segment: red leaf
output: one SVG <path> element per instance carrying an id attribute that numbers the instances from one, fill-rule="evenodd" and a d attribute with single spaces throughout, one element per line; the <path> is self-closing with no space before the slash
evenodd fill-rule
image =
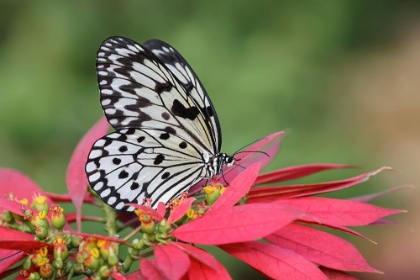
<path id="1" fill-rule="evenodd" d="M 244 150 L 239 152 L 235 156 L 235 161 L 241 166 L 226 167 L 222 173 L 224 178 L 229 182 L 239 175 L 245 168 L 257 162 L 261 162 L 261 169 L 265 167 L 271 160 L 273 160 L 279 149 L 281 138 L 284 132 L 280 131 L 272 134 L 264 138 L 253 144 Z M 264 151 L 266 154 L 259 153 L 255 151 Z M 222 178 L 222 175 L 220 175 L 216 178 Z"/>
<path id="2" fill-rule="evenodd" d="M 391 170 L 391 169 L 387 167 L 383 167 L 383 168 L 370 172 L 365 173 L 348 179 L 335 181 L 318 183 L 314 184 L 309 184 L 286 186 L 260 187 L 252 188 L 249 193 L 247 203 L 270 202 L 275 200 L 293 198 L 302 197 L 317 194 L 325 193 L 329 192 L 343 189 L 362 183 L 366 181 L 372 176 L 377 174 L 382 171 Z"/>
<path id="3" fill-rule="evenodd" d="M 210 268 L 202 263 L 194 259 L 191 259 L 191 264 L 190 268 L 188 272 L 188 278 L 192 280 L 195 279 L 206 279 L 225 280 L 232 279 L 227 271 L 224 266 L 219 263 L 216 269 Z"/>
<path id="4" fill-rule="evenodd" d="M 123 275 L 122 274 L 117 272 L 114 272 L 110 275 L 116 280 L 127 280 L 127 278 Z"/>
<path id="5" fill-rule="evenodd" d="M 68 194 L 58 194 L 47 192 L 45 192 L 46 194 L 50 199 L 56 203 L 65 202 L 71 202 L 72 200 L 72 195 L 67 193 Z M 93 203 L 95 202 L 95 198 L 91 195 L 88 193 L 86 193 L 86 194 L 83 201 L 85 203 Z"/>
<path id="6" fill-rule="evenodd" d="M 257 177 L 260 170 L 260 163 L 255 163 L 249 167 L 236 177 L 230 184 L 228 188 L 226 188 L 222 195 L 218 198 L 214 204 L 212 205 L 211 210 L 215 210 L 234 206 L 241 198 L 245 196 L 255 181 Z"/>
<path id="7" fill-rule="evenodd" d="M 217 269 L 220 265 L 220 264 L 216 258 L 214 257 L 209 253 L 199 248 L 184 243 L 178 242 L 171 242 L 170 244 L 179 248 L 189 255 L 191 259 L 192 258 L 204 264 L 213 269 L 217 270 Z"/>
<path id="8" fill-rule="evenodd" d="M 271 278 L 276 279 L 323 279 L 328 280 L 328 278 L 319 270 L 317 266 L 294 252 L 286 249 L 280 248 L 275 245 L 252 241 L 250 242 L 218 246 L 223 250 L 230 254 L 247 263 Z"/>
<path id="9" fill-rule="evenodd" d="M 159 202 L 157 208 L 157 212 L 163 217 L 165 216 L 166 212 L 166 207 L 164 203 L 163 202 Z"/>
<path id="10" fill-rule="evenodd" d="M 27 255 L 23 252 L 21 252 L 12 250 L 0 250 L 2 252 L 6 252 L 8 251 L 8 254 L 9 255 L 0 257 L 0 273 L 2 273 L 15 264 L 24 258 Z"/>
<path id="11" fill-rule="evenodd" d="M 53 203 L 52 202 L 41 188 L 29 178 L 25 175 L 17 171 L 12 169 L 8 169 L 0 168 L 0 196 L 5 197 L 9 195 L 9 194 L 13 194 L 17 199 L 21 199 L 26 198 L 31 202 L 33 196 L 41 195 L 45 195 L 47 198 L 49 203 Z"/>
<path id="12" fill-rule="evenodd" d="M 350 243 L 338 237 L 322 231 L 296 224 L 289 224 L 282 228 L 278 231 L 270 235 L 265 237 L 265 239 L 280 247 L 294 251 L 308 260 L 317 264 L 339 270 L 349 271 L 370 272 L 379 272 L 370 266 L 356 248 Z"/>
<path id="13" fill-rule="evenodd" d="M 174 209 L 168 218 L 168 223 L 173 223 L 177 221 L 183 217 L 191 207 L 192 204 L 196 199 L 192 197 L 185 199 L 183 202 Z"/>
<path id="14" fill-rule="evenodd" d="M 149 215 L 154 219 L 159 222 L 163 220 L 164 218 L 155 210 L 148 206 L 136 204 L 130 203 L 126 203 L 125 206 L 132 206 L 139 210 L 141 210 Z"/>
<path id="15" fill-rule="evenodd" d="M 155 259 L 142 259 L 140 262 L 140 269 L 143 276 L 147 279 L 153 280 L 156 279 L 165 279 L 165 275 L 158 269 Z"/>
<path id="16" fill-rule="evenodd" d="M 125 279 L 128 280 L 141 280 L 146 279 L 141 272 L 141 270 L 137 270 L 139 271 L 136 271 L 127 275 L 125 275 Z"/>
<path id="17" fill-rule="evenodd" d="M 336 226 L 329 224 L 324 224 L 320 225 L 319 223 L 311 221 L 306 221 L 302 219 L 295 222 L 302 222 L 302 223 L 315 225 L 327 228 L 341 231 L 347 233 L 351 234 L 364 239 L 375 244 L 377 243 L 368 238 L 362 235 L 356 231 L 343 226 Z"/>
<path id="18" fill-rule="evenodd" d="M 95 141 L 106 134 L 108 130 L 108 123 L 105 117 L 103 117 L 87 132 L 78 144 L 72 155 L 67 171 L 66 180 L 69 193 L 76 208 L 77 217 L 77 231 L 80 231 L 81 227 L 81 209 L 83 201 L 87 191 L 88 183 L 87 177 L 85 171 L 85 167 L 88 155 L 91 148 Z"/>
<path id="19" fill-rule="evenodd" d="M 362 202 L 368 202 L 374 199 L 390 193 L 393 192 L 403 189 L 410 188 L 415 188 L 414 186 L 408 185 L 404 185 L 402 186 L 398 186 L 384 191 L 367 195 L 350 198 L 350 200 Z"/>
<path id="20" fill-rule="evenodd" d="M 281 182 L 300 178 L 316 173 L 326 170 L 333 169 L 353 168 L 354 167 L 349 165 L 329 164 L 309 164 L 307 165 L 293 166 L 278 170 L 258 176 L 258 178 L 255 183 L 257 185 L 264 184 L 268 184 L 277 182 Z"/>
<path id="21" fill-rule="evenodd" d="M 317 197 L 304 197 L 306 198 L 301 198 L 281 200 L 273 202 L 275 204 L 288 205 L 300 209 L 305 212 L 309 213 L 316 217 L 316 221 L 311 217 L 308 219 L 321 224 L 329 224 L 343 226 L 358 226 L 367 225 L 383 217 L 403 212 L 402 210 L 387 209 L 365 203 L 348 200 L 337 199 Z"/>
<path id="22" fill-rule="evenodd" d="M 355 277 L 344 272 L 331 269 L 323 267 L 320 267 L 321 271 L 331 280 L 356 280 L 359 279 Z"/>
<path id="23" fill-rule="evenodd" d="M 161 246 L 156 246 L 154 251 L 156 258 L 156 263 L 161 272 L 165 275 L 167 279 L 181 279 L 183 275 L 187 272 L 190 266 L 190 260 L 187 254 L 182 250 L 175 246 L 167 245 Z"/>
<path id="24" fill-rule="evenodd" d="M 3 198 L 0 197 L 0 209 L 6 210 L 11 212 L 20 216 L 24 216 L 24 213 L 22 212 L 22 204 L 18 202 Z M 38 212 L 35 210 L 33 210 L 33 213 L 35 214 Z M 23 209 L 26 209 L 30 207 L 24 207 Z"/>
<path id="25" fill-rule="evenodd" d="M 204 217 L 194 220 L 178 228 L 171 234 L 182 241 L 206 245 L 217 245 L 255 240 L 272 233 L 300 217 L 302 213 L 293 208 L 274 204 L 252 204 L 248 205 L 243 205 L 211 211 L 205 214 Z"/>

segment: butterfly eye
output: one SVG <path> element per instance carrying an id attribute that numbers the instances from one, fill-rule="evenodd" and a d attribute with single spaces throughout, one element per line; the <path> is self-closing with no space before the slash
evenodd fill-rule
<path id="1" fill-rule="evenodd" d="M 144 199 L 152 200 L 152 207 L 156 208 L 159 202 L 166 203 L 186 191 L 199 181 L 220 173 L 224 165 L 232 166 L 235 158 L 220 153 L 221 143 L 221 129 L 215 109 L 209 97 L 197 76 L 183 57 L 171 46 L 159 40 L 150 40 L 142 45 L 124 37 L 111 37 L 104 41 L 98 50 L 96 67 L 102 107 L 109 122 L 116 131 L 97 140 L 90 152 L 86 166 L 86 171 L 90 185 L 105 203 L 118 210 L 134 211 L 134 207 L 126 208 L 125 203 L 143 204 Z M 210 159 L 216 159 L 213 164 L 208 164 Z"/>

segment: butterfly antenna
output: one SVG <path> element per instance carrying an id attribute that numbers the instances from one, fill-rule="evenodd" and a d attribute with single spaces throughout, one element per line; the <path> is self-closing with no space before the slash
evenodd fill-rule
<path id="1" fill-rule="evenodd" d="M 236 152 L 235 153 L 235 154 L 239 153 L 237 152 L 257 142 L 261 140 L 266 139 L 266 136 L 265 138 L 261 138 L 254 141 L 246 145 L 241 148 Z"/>
<path id="2" fill-rule="evenodd" d="M 260 153 L 266 155 L 268 157 L 270 157 L 270 155 L 263 151 L 238 151 L 236 152 L 235 152 L 233 156 L 234 156 L 240 153 Z"/>

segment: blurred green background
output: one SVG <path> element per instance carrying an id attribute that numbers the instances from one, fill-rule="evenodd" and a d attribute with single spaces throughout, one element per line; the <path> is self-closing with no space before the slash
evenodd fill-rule
<path id="1" fill-rule="evenodd" d="M 0 2 L 0 166 L 21 170 L 46 190 L 61 193 L 66 193 L 65 174 L 72 151 L 85 132 L 103 115 L 100 105 L 95 73 L 95 56 L 100 43 L 109 36 L 118 35 L 130 38 L 140 43 L 152 38 L 158 38 L 171 44 L 186 58 L 200 78 L 216 107 L 223 130 L 223 152 L 231 153 L 251 142 L 279 130 L 286 130 L 280 154 L 267 170 L 307 163 L 339 163 L 360 165 L 365 172 L 386 165 L 402 171 L 385 173 L 358 187 L 334 195 L 341 197 L 354 196 L 387 189 L 393 186 L 418 182 L 420 151 L 419 111 L 420 97 L 420 3 L 416 1 L 356 1 L 352 0 L 330 1 L 186 1 L 36 1 L 29 2 L 5 1 Z M 383 276 L 358 275 L 363 279 L 390 279 L 420 275 L 418 266 L 420 243 L 418 236 L 403 227 L 388 227 L 361 230 L 369 237 L 377 241 L 379 245 L 349 237 L 361 250 L 371 265 L 387 273 Z M 414 216 L 419 211 L 417 190 L 406 190 L 376 201 L 379 205 L 407 209 L 411 212 L 393 220 L 413 229 L 420 226 Z M 303 181 L 310 182 L 343 178 L 359 174 L 362 170 L 345 170 L 316 175 Z M 255 275 L 237 261 L 228 260 L 233 279 L 255 279 Z"/>

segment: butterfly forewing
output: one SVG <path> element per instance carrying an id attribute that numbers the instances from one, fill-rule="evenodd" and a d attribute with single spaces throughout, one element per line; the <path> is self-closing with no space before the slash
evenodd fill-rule
<path id="1" fill-rule="evenodd" d="M 212 132 L 211 136 L 216 147 L 220 151 L 222 142 L 221 133 L 218 117 L 213 105 L 200 81 L 195 73 L 186 60 L 182 56 L 181 54 L 168 44 L 160 40 L 154 39 L 144 42 L 143 46 L 152 52 L 170 71 L 174 75 L 189 94 L 196 102 L 198 107 L 203 115 L 207 120 L 208 130 Z"/>
<path id="2" fill-rule="evenodd" d="M 166 67 L 149 51 L 131 40 L 119 37 L 112 37 L 103 42 L 98 52 L 97 59 L 97 70 L 98 80 L 101 96 L 101 104 L 110 123 L 116 130 L 127 128 L 139 128 L 144 127 L 164 130 L 182 137 L 195 145 L 212 153 L 218 153 L 219 143 L 213 140 L 213 132 L 209 130 L 208 124 L 211 120 L 206 116 L 198 105 L 198 101 L 193 98 Z"/>

